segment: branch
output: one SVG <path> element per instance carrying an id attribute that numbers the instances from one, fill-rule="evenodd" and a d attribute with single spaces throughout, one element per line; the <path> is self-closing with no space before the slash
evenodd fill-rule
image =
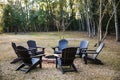
<path id="1" fill-rule="evenodd" d="M 65 24 L 66 28 L 67 29 L 72 22 L 73 21 L 75 20 L 73 19 L 69 21 L 70 22 Z"/>
<path id="2" fill-rule="evenodd" d="M 107 23 L 106 30 L 106 31 L 102 40 L 102 43 L 104 41 L 108 33 L 108 30 L 109 24 L 114 14 L 114 10 L 113 12 Z M 120 0 L 119 0 L 116 7 L 117 8 L 120 2 Z"/>

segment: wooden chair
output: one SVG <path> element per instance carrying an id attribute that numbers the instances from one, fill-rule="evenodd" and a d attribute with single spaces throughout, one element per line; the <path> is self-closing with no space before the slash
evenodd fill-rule
<path id="1" fill-rule="evenodd" d="M 22 46 L 17 46 L 17 48 L 16 48 L 18 53 L 20 56 L 23 62 L 16 70 L 21 70 L 25 72 L 26 73 L 27 73 L 31 70 L 35 68 L 39 63 L 40 67 L 41 69 L 42 67 L 42 56 L 44 56 L 44 54 L 40 54 L 35 56 L 31 56 L 29 53 L 29 50 Z M 29 67 L 24 67 L 27 66 Z"/>
<path id="2" fill-rule="evenodd" d="M 45 48 L 44 47 L 40 47 L 39 45 L 39 47 L 37 46 L 35 41 L 33 40 L 28 40 L 27 42 L 29 49 L 32 49 L 31 52 L 33 55 L 44 54 L 45 51 L 44 50 Z M 39 50 L 38 52 L 38 48 L 42 49 L 40 50 L 42 51 Z M 34 51 L 35 50 L 37 51 Z M 34 54 L 34 52 L 35 52 L 35 53 Z"/>
<path id="3" fill-rule="evenodd" d="M 79 49 L 77 55 L 81 55 L 79 56 L 82 57 L 82 50 L 87 50 L 89 42 L 90 41 L 84 40 L 83 39 L 80 43 L 80 46 L 78 47 Z"/>
<path id="4" fill-rule="evenodd" d="M 13 41 L 11 44 L 14 51 L 17 56 L 17 58 L 16 58 L 9 63 L 13 64 L 11 63 L 15 63 L 22 60 L 21 59 L 21 58 L 16 49 L 17 46 L 16 45 Z"/>
<path id="5" fill-rule="evenodd" d="M 85 50 L 81 52 L 84 53 L 82 57 L 84 58 L 85 64 L 87 64 L 87 60 L 93 61 L 94 63 L 103 64 L 98 58 L 97 60 L 97 57 L 102 50 L 104 46 L 104 43 L 102 41 L 96 50 Z M 91 54 L 91 55 L 90 56 L 90 54 Z"/>
<path id="6" fill-rule="evenodd" d="M 59 39 L 59 43 L 58 46 L 54 47 L 51 48 L 54 50 L 54 54 L 61 54 L 62 53 L 62 49 L 69 47 L 68 46 L 68 41 L 65 39 L 61 39 L 60 41 Z M 56 50 L 57 49 L 59 50 Z"/>
<path id="7" fill-rule="evenodd" d="M 65 72 L 72 71 L 76 71 L 77 73 L 77 70 L 74 64 L 75 55 L 76 55 L 77 48 L 71 47 L 67 48 L 64 48 L 62 51 L 62 52 L 61 56 L 56 56 L 55 54 L 56 58 L 56 69 L 58 64 L 59 68 L 64 75 Z"/>

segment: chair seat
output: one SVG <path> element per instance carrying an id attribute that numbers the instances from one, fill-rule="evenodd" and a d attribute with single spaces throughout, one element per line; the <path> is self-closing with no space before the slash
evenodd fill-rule
<path id="1" fill-rule="evenodd" d="M 55 54 L 61 54 L 63 52 L 61 51 L 54 51 Z"/>
<path id="2" fill-rule="evenodd" d="M 96 58 L 92 56 L 94 55 L 87 55 L 87 59 L 94 59 Z M 83 54 L 82 57 L 83 59 L 85 56 L 85 54 Z"/>
<path id="3" fill-rule="evenodd" d="M 36 63 L 41 60 L 38 58 L 33 58 L 31 60 L 33 65 L 34 64 Z"/>
<path id="4" fill-rule="evenodd" d="M 36 55 L 40 54 L 44 54 L 44 51 L 36 51 Z"/>
<path id="5" fill-rule="evenodd" d="M 89 51 L 85 52 L 89 54 L 88 56 L 87 54 L 87 58 L 90 59 L 95 59 L 97 57 L 94 57 L 94 54 L 97 52 L 95 51 Z M 82 54 L 82 58 L 86 57 L 85 56 L 85 54 Z M 90 54 L 90 53 L 91 53 L 92 54 Z"/>

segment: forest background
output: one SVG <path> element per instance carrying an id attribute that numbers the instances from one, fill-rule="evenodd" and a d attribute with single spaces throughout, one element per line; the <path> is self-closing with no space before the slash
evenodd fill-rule
<path id="1" fill-rule="evenodd" d="M 98 35 L 98 40 L 99 42 L 104 41 L 104 40 L 108 34 L 112 34 L 116 37 L 116 41 L 119 41 L 120 39 L 119 35 L 120 35 L 120 11 L 120 0 L 1 0 L 0 3 L 0 31 L 1 33 L 6 32 L 15 32 L 16 35 L 19 32 L 45 32 L 56 31 L 60 32 L 69 31 L 77 31 L 82 32 L 87 31 L 89 37 L 93 37 L 97 35 Z"/>
<path id="2" fill-rule="evenodd" d="M 84 80 L 119 80 L 120 78 L 120 44 L 120 0 L 0 0 L 0 47 L 1 45 L 0 52 L 0 79 L 3 80 L 41 80 L 39 79 L 46 80 L 79 80 L 77 79 Z M 52 46 L 56 46 L 60 38 L 65 38 L 70 41 L 69 42 L 69 46 L 79 46 L 81 40 L 84 39 L 88 40 L 90 43 L 88 48 L 91 49 L 95 49 L 95 43 L 104 42 L 105 46 L 101 53 L 100 53 L 98 57 L 104 64 L 105 65 L 96 65 L 88 63 L 87 65 L 84 64 L 82 59 L 78 58 L 76 58 L 75 63 L 79 73 L 67 73 L 63 76 L 59 70 L 55 68 L 55 64 L 50 64 L 43 62 L 43 66 L 42 69 L 37 68 L 37 69 L 26 75 L 19 71 L 15 71 L 16 67 L 21 63 L 18 63 L 14 65 L 10 64 L 10 61 L 17 57 L 13 50 L 11 46 L 11 42 L 15 42 L 18 45 L 22 45 L 26 47 L 28 47 L 26 43 L 28 41 L 26 40 L 34 39 L 37 43 L 37 45 L 45 46 L 46 48 L 44 53 L 48 55 L 53 53 Z M 50 75 L 45 75 L 48 74 Z"/>

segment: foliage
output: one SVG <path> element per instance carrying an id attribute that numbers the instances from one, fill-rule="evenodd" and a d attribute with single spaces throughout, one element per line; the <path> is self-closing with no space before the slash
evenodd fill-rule
<path id="1" fill-rule="evenodd" d="M 3 26 L 5 30 L 9 30 L 7 29 L 11 30 L 9 31 L 12 32 L 14 28 L 21 24 L 21 20 L 22 22 L 20 14 L 17 9 L 13 8 L 16 7 L 11 5 L 6 5 L 6 8 L 5 6 L 2 19 L 3 21 Z M 10 27 L 11 29 L 9 29 Z"/>
<path id="2" fill-rule="evenodd" d="M 11 16 L 12 11 L 12 7 L 10 5 L 6 5 L 5 9 L 4 7 L 3 17 L 2 17 L 4 29 L 6 29 L 12 26 L 12 21 L 11 23 L 12 19 L 11 21 L 12 17 L 12 14 Z"/>
<path id="3" fill-rule="evenodd" d="M 2 25 L 0 23 L 0 33 L 4 32 L 3 31 Z"/>
<path id="4" fill-rule="evenodd" d="M 30 0 L 14 0 L 16 1 L 10 0 L 8 4 L 4 6 L 6 6 L 3 11 L 3 24 L 5 32 L 7 31 L 11 31 L 12 33 L 16 27 L 14 26 L 17 26 L 18 31 L 25 31 L 23 32 L 30 31 L 52 31 L 57 30 L 59 31 L 64 30 L 62 31 L 70 30 L 83 31 L 87 31 L 91 32 L 88 34 L 92 34 L 92 37 L 99 32 L 98 31 L 99 22 L 100 14 L 99 16 L 100 10 L 100 1 L 96 0 Z M 109 20 L 113 12 L 113 1 L 111 0 L 103 0 L 101 9 L 102 13 L 101 12 L 102 18 L 101 24 L 102 28 L 102 32 L 106 31 L 106 27 Z M 111 33 L 115 32 L 114 22 L 114 18 L 112 18 L 110 24 L 109 22 L 108 32 Z M 120 26 L 120 18 L 118 13 L 118 26 Z M 119 14 L 120 10 L 119 6 L 118 5 L 117 10 Z M 86 16 L 86 11 L 88 11 L 88 13 Z M 84 1 L 88 2 L 87 3 L 87 4 L 85 3 Z M 87 10 L 86 7 L 85 7 L 87 5 Z"/>

